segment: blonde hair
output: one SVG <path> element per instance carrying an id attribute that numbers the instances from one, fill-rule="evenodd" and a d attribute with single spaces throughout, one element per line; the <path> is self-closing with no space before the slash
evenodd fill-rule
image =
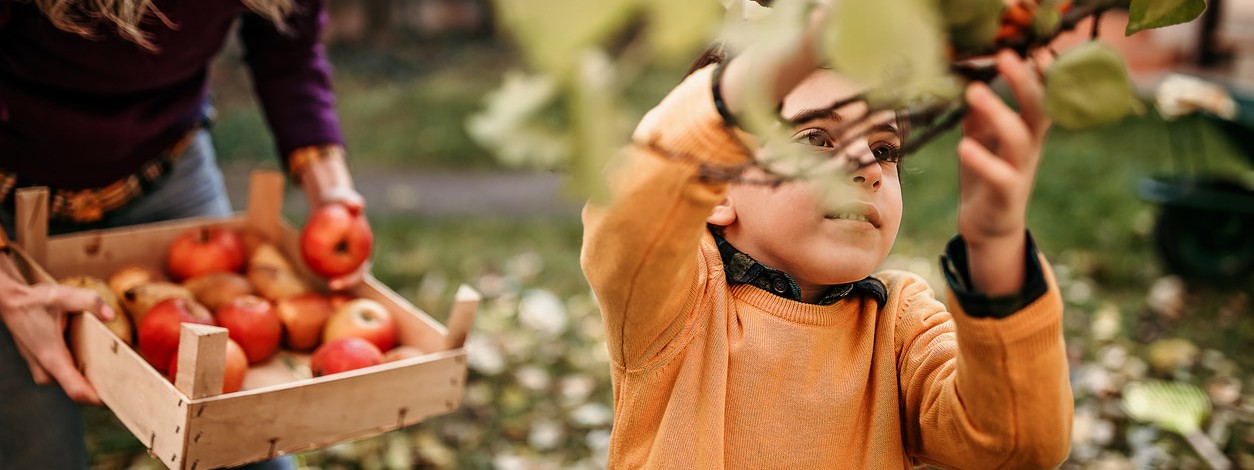
<path id="1" fill-rule="evenodd" d="M 33 0 L 53 25 L 59 29 L 86 37 L 94 37 L 97 25 L 111 26 L 119 36 L 151 51 L 157 49 L 142 29 L 141 24 L 150 14 L 168 27 L 177 28 L 175 24 L 152 4 L 152 0 Z M 270 20 L 280 29 L 285 29 L 284 19 L 294 10 L 293 0 L 242 0 L 242 3 L 255 13 Z"/>

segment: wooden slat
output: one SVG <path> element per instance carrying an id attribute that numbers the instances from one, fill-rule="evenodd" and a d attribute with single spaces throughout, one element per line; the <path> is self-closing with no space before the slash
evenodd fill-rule
<path id="1" fill-rule="evenodd" d="M 249 196 L 247 210 L 247 226 L 261 232 L 271 240 L 277 239 L 280 235 L 280 228 L 277 222 L 281 220 L 284 186 L 284 176 L 279 172 L 263 170 L 257 170 L 250 173 Z"/>
<path id="2" fill-rule="evenodd" d="M 447 331 L 444 326 L 391 290 L 372 277 L 368 277 L 352 294 L 358 297 L 365 298 L 377 301 L 386 307 L 393 315 L 397 322 L 398 328 L 398 343 L 405 345 L 413 346 L 425 352 L 431 352 L 445 350 Z"/>
<path id="3" fill-rule="evenodd" d="M 287 385 L 197 400 L 192 403 L 187 468 L 199 469 L 238 465 L 279 455 L 322 447 L 337 442 L 371 435 L 420 422 L 427 417 L 452 411 L 459 406 L 466 374 L 465 355 L 461 350 L 423 356 L 424 362 L 412 364 L 405 361 L 318 378 Z"/>
<path id="4" fill-rule="evenodd" d="M 226 346 L 228 337 L 228 329 L 217 326 L 183 323 L 180 329 L 180 336 L 178 350 L 178 370 L 174 385 L 184 394 L 194 399 L 222 394 L 224 383 Z"/>
<path id="5" fill-rule="evenodd" d="M 45 187 L 29 187 L 16 190 L 16 213 L 15 228 L 17 241 L 35 262 L 41 265 L 45 263 L 47 248 L 49 190 Z"/>
<path id="6" fill-rule="evenodd" d="M 47 261 L 42 264 L 54 277 L 61 278 L 71 275 L 87 275 L 105 279 L 120 267 L 130 265 L 142 266 L 158 273 L 165 273 L 165 252 L 174 239 L 186 231 L 206 225 L 236 228 L 243 227 L 244 217 L 227 218 L 199 218 L 149 224 L 99 231 L 91 231 L 54 237 L 49 240 Z"/>
<path id="7" fill-rule="evenodd" d="M 456 292 L 453 305 L 449 316 L 447 328 L 448 332 L 444 349 L 458 349 L 463 347 L 469 330 L 481 299 L 481 295 L 474 289 L 468 285 L 462 284 Z"/>
<path id="8" fill-rule="evenodd" d="M 171 468 L 180 468 L 183 457 L 190 401 L 136 353 L 109 331 L 105 325 L 92 315 L 73 315 L 70 324 L 70 342 L 80 368 L 95 387 L 102 400 L 139 441 L 147 447 L 150 454 Z"/>

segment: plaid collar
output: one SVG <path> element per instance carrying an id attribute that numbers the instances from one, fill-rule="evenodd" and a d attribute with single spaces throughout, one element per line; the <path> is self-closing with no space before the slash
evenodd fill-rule
<path id="1" fill-rule="evenodd" d="M 725 272 L 728 282 L 732 284 L 749 284 L 790 300 L 802 302 L 800 288 L 787 273 L 768 267 L 735 248 L 720 235 L 712 231 L 725 267 Z M 831 285 L 817 303 L 819 305 L 829 305 L 852 295 L 869 295 L 882 309 L 887 299 L 887 289 L 881 281 L 872 277 L 868 277 L 862 280 L 851 283 Z"/>

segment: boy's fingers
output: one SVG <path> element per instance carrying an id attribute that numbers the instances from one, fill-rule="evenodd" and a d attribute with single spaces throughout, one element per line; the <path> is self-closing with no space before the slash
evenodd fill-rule
<path id="1" fill-rule="evenodd" d="M 995 185 L 1000 185 L 1004 183 L 1014 181 L 1016 176 L 1016 170 L 1005 161 L 990 151 L 978 141 L 969 137 L 963 137 L 958 144 L 958 153 L 962 169 L 980 180 L 990 182 Z"/>
<path id="2" fill-rule="evenodd" d="M 1036 71 L 1029 69 L 1029 65 L 1009 51 L 1003 50 L 997 56 L 997 66 L 999 71 L 1006 79 L 1019 105 L 1022 118 L 1032 132 L 1039 137 L 1043 135 L 1050 125 L 1050 120 L 1044 106 L 1044 90 Z"/>
<path id="3" fill-rule="evenodd" d="M 1027 128 L 1017 114 L 1006 105 L 986 84 L 975 83 L 967 87 L 966 98 L 970 106 L 970 113 L 964 125 L 967 135 L 976 139 L 996 154 L 1016 166 L 1022 165 L 1020 152 L 1016 150 L 1027 148 L 1031 143 Z"/>

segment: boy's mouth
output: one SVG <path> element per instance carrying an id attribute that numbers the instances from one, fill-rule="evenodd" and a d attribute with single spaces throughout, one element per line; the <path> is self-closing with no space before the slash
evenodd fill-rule
<path id="1" fill-rule="evenodd" d="M 873 205 L 859 201 L 847 203 L 825 213 L 824 217 L 827 219 L 838 220 L 850 220 L 869 223 L 878 229 L 881 225 L 881 218 L 877 208 Z"/>

